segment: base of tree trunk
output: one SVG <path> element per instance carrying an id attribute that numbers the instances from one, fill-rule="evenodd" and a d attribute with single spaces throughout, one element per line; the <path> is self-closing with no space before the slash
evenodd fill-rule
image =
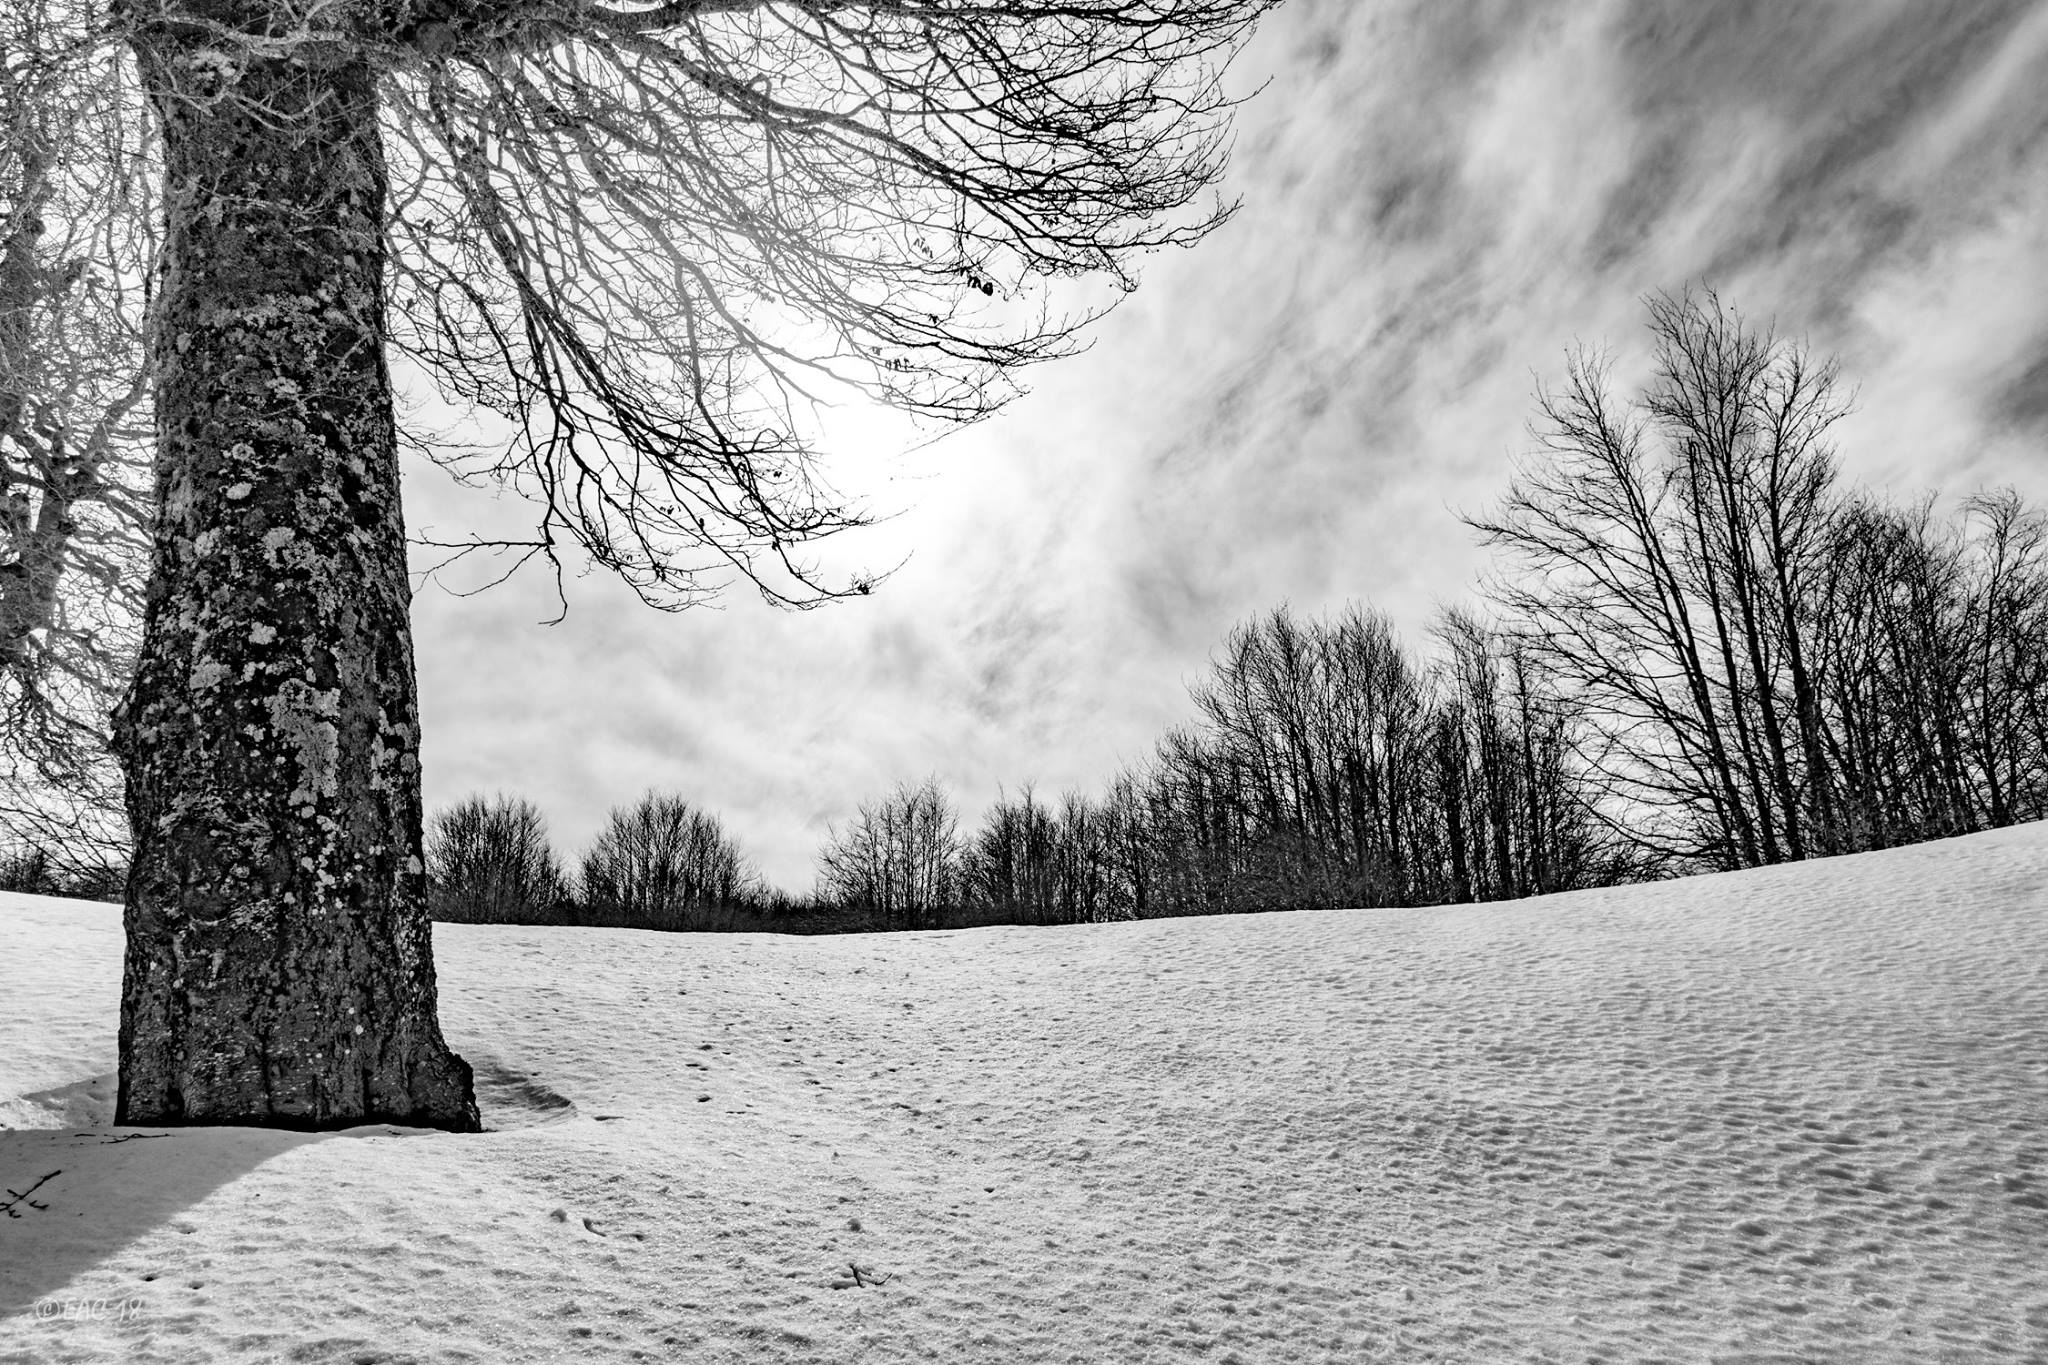
<path id="1" fill-rule="evenodd" d="M 377 1123 L 470 1132 L 481 1130 L 469 1065 L 446 1046 L 435 1017 L 430 938 L 424 921 L 406 931 L 336 906 L 323 915 L 302 916 L 293 906 L 201 920 L 147 887 L 131 887 L 127 921 L 129 947 L 120 1032 L 121 1061 L 115 1122 L 125 1125 L 213 1124 L 327 1130 Z M 426 990 L 394 994 L 424 976 Z"/>

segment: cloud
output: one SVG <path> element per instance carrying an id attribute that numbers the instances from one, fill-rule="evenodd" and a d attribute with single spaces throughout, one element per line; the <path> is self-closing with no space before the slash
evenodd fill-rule
<path id="1" fill-rule="evenodd" d="M 1297 0 L 1275 13 L 1233 77 L 1243 91 L 1271 82 L 1242 112 L 1231 184 L 1243 211 L 1197 250 L 1154 259 L 1139 293 L 1097 330 L 1092 352 L 1035 373 L 1036 390 L 995 420 L 927 451 L 897 458 L 900 429 L 847 416 L 834 480 L 904 514 L 831 553 L 872 565 L 913 557 L 876 599 L 791 617 L 735 597 L 726 611 L 658 617 L 594 581 L 574 585 L 570 622 L 542 631 L 547 594 L 521 586 L 461 604 L 423 599 L 421 643 L 432 800 L 499 785 L 541 798 L 566 836 L 585 837 L 606 805 L 667 784 L 720 811 L 786 885 L 802 886 L 823 829 L 898 781 L 936 773 L 958 790 L 971 818 L 1001 785 L 1094 786 L 1187 710 L 1185 690 L 1231 623 L 1285 600 L 1310 613 L 1355 596 L 1387 609 L 1413 646 L 1438 603 L 1460 597 L 1483 563 L 1455 514 L 1497 496 L 1526 437 L 1532 391 L 1576 341 L 1612 344 L 1622 385 L 1642 374 L 1642 295 L 1706 279 L 1746 312 L 1841 356 L 1862 405 L 1841 435 L 1851 473 L 1904 491 L 2006 481 L 2048 498 L 2038 445 L 2048 413 L 2048 8 L 2014 0 L 1767 3 Z M 459 522 L 459 504 L 416 479 L 413 513 Z"/>
<path id="2" fill-rule="evenodd" d="M 2030 429 L 2033 435 L 2048 435 L 2048 331 L 2036 336 L 2025 349 L 2017 373 L 1997 385 L 1989 407 L 1998 420 L 2011 426 Z"/>

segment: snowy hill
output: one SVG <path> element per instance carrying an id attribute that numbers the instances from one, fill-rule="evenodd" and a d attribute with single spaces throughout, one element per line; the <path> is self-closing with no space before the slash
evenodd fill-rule
<path id="1" fill-rule="evenodd" d="M 2048 1361 L 2048 827 L 2033 826 L 1882 854 L 1506 905 L 816 939 L 437 925 L 445 1031 L 477 1068 L 489 1134 L 461 1137 L 371 1127 L 335 1136 L 108 1127 L 121 940 L 115 907 L 0 897 L 0 1180 L 20 1217 L 0 1218 L 0 1361 L 518 1362 L 556 1359 L 788 1362 Z"/>

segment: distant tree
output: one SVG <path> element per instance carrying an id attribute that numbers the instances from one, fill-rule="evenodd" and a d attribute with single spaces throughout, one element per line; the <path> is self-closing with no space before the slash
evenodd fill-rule
<path id="1" fill-rule="evenodd" d="M 427 823 L 425 844 L 431 911 L 435 919 L 459 922 L 526 924 L 557 922 L 569 890 L 558 859 L 550 847 L 544 818 L 538 808 L 526 800 L 499 795 L 491 798 L 473 796 L 434 814 Z"/>
<path id="2" fill-rule="evenodd" d="M 1965 570 L 1960 587 L 1961 643 L 1967 663 L 1966 682 L 1958 697 L 1966 766 L 1975 794 L 1975 823 L 1980 827 L 1998 827 L 2041 817 L 2048 808 L 2048 516 L 2026 504 L 2014 490 L 2001 489 L 1968 498 L 1961 515 Z"/>
<path id="3" fill-rule="evenodd" d="M 1032 785 L 1027 783 L 1014 801 L 1000 794 L 963 850 L 959 882 L 961 893 L 989 921 L 1003 923 L 1049 923 L 1056 898 L 1054 860 L 1056 830 L 1053 814 L 1037 801 Z"/>
<path id="4" fill-rule="evenodd" d="M 1436 669 L 1427 768 L 1441 822 L 1431 839 L 1436 888 L 1429 900 L 1494 901 L 1638 879 L 1650 869 L 1632 855 L 1582 751 L 1594 735 L 1580 700 L 1564 695 L 1542 671 L 1536 651 L 1525 637 L 1484 623 L 1467 611 L 1452 609 L 1441 615 L 1436 632 L 1445 652 Z"/>
<path id="5" fill-rule="evenodd" d="M 1969 497 L 1952 520 L 1937 516 L 1933 497 L 1903 508 L 1841 487 L 1830 434 L 1849 407 L 1834 364 L 1752 325 L 1709 292 L 1650 300 L 1657 369 L 1647 390 L 1630 404 L 1611 394 L 1603 362 L 1583 351 L 1571 356 L 1564 388 L 1540 395 L 1539 448 L 1498 509 L 1469 522 L 1511 562 L 1492 593 L 1527 650 L 1598 729 L 1597 760 L 1627 810 L 1637 853 L 1679 868 L 1740 867 L 1963 833 L 2048 814 L 2048 520 L 2008 489 Z"/>
<path id="6" fill-rule="evenodd" d="M 1193 727 L 1177 725 L 1162 735 L 1151 758 L 1123 778 L 1140 795 L 1134 805 L 1144 828 L 1142 861 L 1132 859 L 1132 867 L 1149 873 L 1148 913 L 1155 916 L 1219 913 L 1246 908 L 1240 876 L 1253 840 L 1252 814 L 1240 768 Z"/>
<path id="7" fill-rule="evenodd" d="M 1161 878 L 1160 857 L 1153 834 L 1156 819 L 1147 785 L 1131 770 L 1116 774 L 1096 807 L 1105 875 L 1103 918 L 1110 920 L 1143 919 L 1156 913 Z"/>
<path id="8" fill-rule="evenodd" d="M 504 417 L 510 446 L 459 463 L 537 495 L 540 525 L 512 551 L 551 558 L 571 544 L 663 607 L 698 601 L 735 573 L 794 606 L 867 590 L 869 580 L 828 578 L 803 556 L 806 544 L 863 519 L 816 480 L 814 405 L 856 391 L 938 421 L 981 418 L 1015 392 L 1019 367 L 1069 352 L 1091 309 L 1045 293 L 1050 278 L 1098 271 L 1120 291 L 1144 252 L 1200 238 L 1230 213 L 1205 197 L 1226 163 L 1229 111 L 1220 72 L 1273 0 L 872 0 L 867 2 L 410 0 L 315 5 L 268 0 L 144 0 L 108 7 L 74 5 L 60 42 L 128 53 L 148 101 L 164 223 L 146 339 L 157 435 L 153 563 L 135 683 L 114 725 L 135 836 L 116 1110 L 122 1123 L 245 1122 L 323 1128 L 380 1120 L 476 1128 L 471 1078 L 440 1035 L 424 903 L 418 737 L 390 352 L 408 355 L 452 398 Z"/>
<path id="9" fill-rule="evenodd" d="M 1836 518 L 1829 542 L 1831 572 L 1810 593 L 1824 736 L 1846 847 L 1876 848 L 2003 825 L 2048 814 L 2048 520 L 2006 490 L 1970 498 L 1952 522 L 1935 516 L 1933 499 L 1898 508 L 1864 495 L 1850 501 Z"/>
<path id="10" fill-rule="evenodd" d="M 1304 620 L 1283 607 L 1234 628 L 1207 675 L 1190 687 L 1200 720 L 1166 733 L 1149 761 L 1119 775 L 1101 802 L 1068 807 L 1074 818 L 1048 824 L 1047 848 L 1064 851 L 1084 891 L 1074 902 L 1090 919 L 1509 898 L 1611 882 L 1633 871 L 1603 812 L 1604 790 L 1579 755 L 1589 730 L 1579 709 L 1557 691 L 1524 644 L 1454 612 L 1439 631 L 1448 656 L 1434 665 L 1411 659 L 1384 616 L 1356 604 L 1329 616 Z"/>
<path id="11" fill-rule="evenodd" d="M 917 785 L 902 784 L 880 801 L 861 804 L 854 819 L 842 830 L 833 828 L 819 856 L 819 888 L 821 896 L 868 912 L 893 929 L 924 929 L 941 927 L 958 901 L 961 848 L 956 807 L 934 776 Z"/>
<path id="12" fill-rule="evenodd" d="M 754 896 L 758 880 L 747 859 L 717 817 L 696 808 L 676 794 L 649 792 L 632 806 L 612 809 L 607 823 L 581 861 L 579 883 L 582 922 L 675 930 L 723 927 L 723 921 Z"/>
<path id="13" fill-rule="evenodd" d="M 1959 707 L 1968 655 L 1960 631 L 1964 547 L 1935 516 L 1932 497 L 1906 508 L 1891 506 L 1866 495 L 1850 499 L 1835 520 L 1829 546 L 1835 570 L 1812 593 L 1811 610 L 1819 653 L 1829 758 L 1842 808 L 1843 837 L 1851 848 L 1877 848 L 1968 830 L 1972 824 L 1960 780 L 1962 758 Z"/>
<path id="14" fill-rule="evenodd" d="M 1491 594 L 1553 674 L 1579 693 L 1604 733 L 1607 776 L 1645 818 L 1642 843 L 1680 861 L 1717 867 L 1751 866 L 1842 846 L 1820 712 L 1820 683 L 1802 609 L 1828 562 L 1837 473 L 1829 433 L 1849 408 L 1832 361 L 1815 361 L 1803 346 L 1755 329 L 1712 293 L 1650 299 L 1657 371 L 1643 397 L 1624 405 L 1610 392 L 1606 364 L 1588 351 L 1571 355 L 1564 388 L 1539 395 L 1538 454 L 1524 467 L 1498 510 L 1467 521 L 1514 566 L 1497 579 Z"/>
<path id="15" fill-rule="evenodd" d="M 1071 924 L 1098 922 L 1120 917 L 1115 909 L 1109 839 L 1110 823 L 1099 807 L 1077 792 L 1063 793 L 1057 815 L 1054 855 L 1053 895 L 1047 920 L 1052 923 Z"/>
<path id="16" fill-rule="evenodd" d="M 59 890 L 59 882 L 48 853 L 39 846 L 27 845 L 16 851 L 0 854 L 0 890 L 32 895 L 56 895 Z"/>
<path id="17" fill-rule="evenodd" d="M 1383 615 L 1352 606 L 1327 621 L 1302 622 L 1283 607 L 1233 630 L 1207 678 L 1190 689 L 1204 726 L 1198 739 L 1171 744 L 1161 758 L 1204 813 L 1190 825 L 1209 846 L 1203 855 L 1228 867 L 1226 908 L 1235 910 L 1408 903 L 1421 891 L 1415 820 L 1427 701 L 1422 681 Z"/>
<path id="18" fill-rule="evenodd" d="M 1121 829 L 1106 810 L 1077 793 L 1066 793 L 1055 808 L 1039 801 L 1029 783 L 1014 800 L 1000 795 L 961 854 L 959 882 L 960 898 L 976 918 L 989 923 L 1067 924 L 1126 917 L 1119 907 L 1113 838 Z"/>
<path id="19" fill-rule="evenodd" d="M 118 901 L 125 883 L 125 868 L 114 862 L 95 864 L 80 860 L 75 848 L 67 850 L 67 856 L 60 859 L 38 844 L 19 842 L 0 852 L 0 890 L 30 894 L 100 901 Z"/>

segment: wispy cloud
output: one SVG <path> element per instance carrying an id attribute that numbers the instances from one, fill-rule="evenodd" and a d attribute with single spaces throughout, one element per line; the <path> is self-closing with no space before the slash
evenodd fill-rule
<path id="1" fill-rule="evenodd" d="M 546 594 L 521 583 L 463 604 L 428 595 L 419 606 L 431 800 L 502 786 L 541 799 L 572 843 L 645 785 L 670 785 L 723 814 L 785 884 L 802 885 L 823 827 L 896 781 L 937 773 L 977 809 L 1000 784 L 1092 785 L 1184 709 L 1182 690 L 1232 621 L 1285 599 L 1310 610 L 1355 595 L 1389 608 L 1417 640 L 1435 603 L 1461 594 L 1480 562 L 1453 513 L 1497 495 L 1524 437 L 1532 390 L 1575 341 L 1613 343 L 1624 379 L 1640 371 L 1641 295 L 1706 280 L 1746 310 L 1841 356 L 1862 397 L 1842 450 L 1853 475 L 1909 489 L 2006 481 L 2048 495 L 2048 5 L 2035 0 L 1836 0 L 1832 3 L 1295 0 L 1261 33 L 1237 77 L 1271 82 L 1242 118 L 1232 184 L 1244 211 L 1196 252 L 1161 257 L 1088 355 L 1046 371 L 1005 417 L 892 467 L 875 428 L 852 428 L 870 491 L 909 510 L 852 548 L 877 565 L 915 553 L 877 599 L 791 618 L 735 598 L 727 610 L 658 617 L 594 581 L 577 585 L 569 622 L 541 630 Z M 431 476 L 413 480 L 414 521 L 469 515 Z"/>

